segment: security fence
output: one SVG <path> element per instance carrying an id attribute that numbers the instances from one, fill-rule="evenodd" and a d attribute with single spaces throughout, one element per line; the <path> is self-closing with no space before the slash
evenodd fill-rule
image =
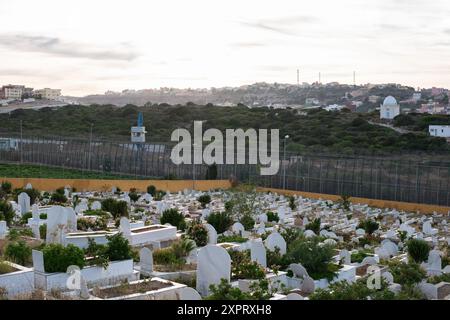
<path id="1" fill-rule="evenodd" d="M 310 192 L 409 202 L 450 206 L 450 163 L 432 156 L 373 156 L 314 154 L 293 154 L 280 152 L 281 166 L 277 174 L 272 176 L 260 176 L 259 165 L 217 164 L 217 179 L 227 179 L 233 177 L 242 182 L 249 182 L 263 187 L 280 188 Z M 16 135 L 2 135 L 0 139 L 0 162 L 31 164 L 75 169 L 86 171 L 106 172 L 142 178 L 169 179 L 204 179 L 208 170 L 208 165 L 176 165 L 172 163 L 170 156 L 173 145 L 166 143 L 149 143 L 138 145 L 127 142 L 77 138 L 24 136 Z"/>

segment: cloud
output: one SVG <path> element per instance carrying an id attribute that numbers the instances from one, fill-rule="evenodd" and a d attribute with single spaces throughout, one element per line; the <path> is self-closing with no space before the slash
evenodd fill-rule
<path id="1" fill-rule="evenodd" d="M 265 31 L 269 31 L 285 35 L 291 36 L 296 34 L 294 28 L 300 25 L 315 24 L 320 20 L 314 16 L 287 16 L 285 17 L 274 18 L 268 19 L 262 19 L 254 21 L 241 21 L 240 24 L 244 26 L 249 27 L 256 28 Z"/>
<path id="2" fill-rule="evenodd" d="M 108 60 L 131 61 L 137 58 L 138 54 L 129 48 L 129 44 L 122 43 L 112 50 L 110 50 L 100 47 L 96 47 L 92 45 L 72 42 L 66 42 L 61 39 L 56 37 L 36 36 L 17 34 L 0 34 L 0 46 L 23 52 L 38 52 L 57 56 L 73 58 L 81 58 L 97 60 Z"/>
<path id="3" fill-rule="evenodd" d="M 230 44 L 232 47 L 247 48 L 258 48 L 266 46 L 266 43 L 260 42 L 238 42 Z"/>

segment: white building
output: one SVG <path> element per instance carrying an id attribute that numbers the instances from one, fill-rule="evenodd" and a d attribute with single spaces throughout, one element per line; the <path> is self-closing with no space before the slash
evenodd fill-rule
<path id="1" fill-rule="evenodd" d="M 387 96 L 384 100 L 383 104 L 380 105 L 380 119 L 387 119 L 391 120 L 393 119 L 400 114 L 400 107 L 397 102 L 395 98 L 391 96 Z"/>
<path id="2" fill-rule="evenodd" d="M 35 95 L 40 95 L 42 99 L 53 100 L 58 100 L 58 99 L 61 95 L 61 89 L 55 89 L 46 88 L 38 90 L 35 91 Z"/>
<path id="3" fill-rule="evenodd" d="M 5 99 L 15 100 L 19 100 L 21 99 L 25 89 L 25 86 L 21 85 L 6 85 L 1 88 L 0 96 L 4 98 Z"/>
<path id="4" fill-rule="evenodd" d="M 431 136 L 442 137 L 446 138 L 450 138 L 450 126 L 448 125 L 430 125 L 429 128 L 429 132 Z"/>

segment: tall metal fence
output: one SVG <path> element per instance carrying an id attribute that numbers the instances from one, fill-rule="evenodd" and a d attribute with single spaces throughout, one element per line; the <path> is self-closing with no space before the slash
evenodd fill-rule
<path id="1" fill-rule="evenodd" d="M 275 176 L 260 176 L 258 165 L 247 165 L 229 164 L 217 165 L 217 179 L 226 179 L 233 177 L 242 182 L 249 182 L 263 187 L 280 188 L 310 192 L 420 203 L 450 206 L 450 163 L 429 156 L 417 157 L 386 156 L 382 157 L 352 155 L 294 154 L 281 152 L 281 168 Z M 141 178 L 192 179 L 204 179 L 208 168 L 205 164 L 189 165 L 185 164 L 175 165 L 170 158 L 172 145 L 164 143 L 149 143 L 139 146 L 128 142 L 82 139 L 73 139 L 65 137 L 9 136 L 0 136 L 0 162 L 31 164 L 119 174 Z"/>

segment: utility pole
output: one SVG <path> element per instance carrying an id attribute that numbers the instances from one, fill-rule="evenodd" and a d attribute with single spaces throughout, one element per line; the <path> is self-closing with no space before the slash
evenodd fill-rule
<path id="1" fill-rule="evenodd" d="M 89 147 L 88 164 L 88 170 L 91 170 L 91 162 L 92 146 L 92 142 L 93 128 L 94 124 L 92 123 L 91 122 L 90 132 Z"/>
<path id="2" fill-rule="evenodd" d="M 20 120 L 20 161 L 21 165 L 23 161 L 23 122 L 24 121 Z"/>
<path id="3" fill-rule="evenodd" d="M 283 161 L 283 189 L 286 189 L 286 142 L 288 138 L 289 140 L 289 135 L 286 135 L 284 138 L 284 144 Z"/>

